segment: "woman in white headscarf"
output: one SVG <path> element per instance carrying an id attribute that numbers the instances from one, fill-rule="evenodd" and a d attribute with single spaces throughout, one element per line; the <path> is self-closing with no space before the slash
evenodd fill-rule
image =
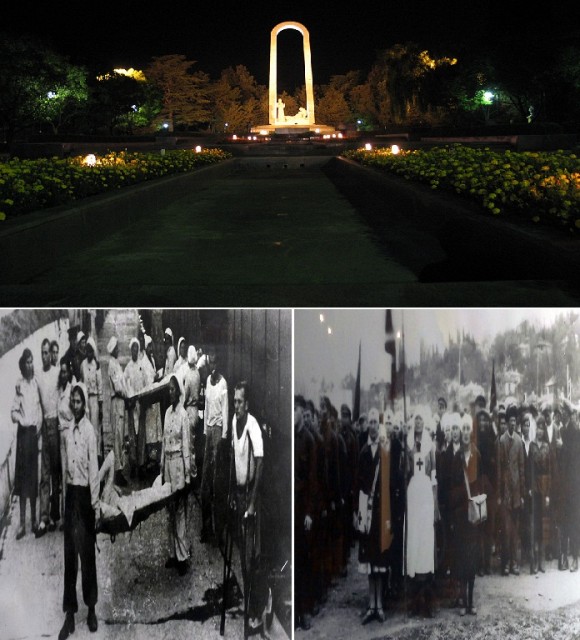
<path id="1" fill-rule="evenodd" d="M 413 579 L 415 587 L 415 609 L 419 611 L 421 597 L 424 596 L 425 613 L 428 617 L 432 617 L 432 582 L 435 565 L 435 531 L 434 524 L 439 518 L 437 495 L 436 461 L 434 445 L 428 430 L 424 428 L 424 416 L 418 413 L 414 417 L 414 424 L 407 434 L 407 476 L 409 480 L 407 489 L 406 564 L 406 574 Z"/>
<path id="2" fill-rule="evenodd" d="M 142 409 L 145 413 L 144 421 L 145 435 L 146 458 L 150 464 L 159 463 L 160 457 L 160 445 L 162 438 L 163 430 L 161 418 L 160 402 L 146 403 L 142 403 Z M 157 371 L 153 350 L 153 342 L 151 336 L 146 334 L 144 337 L 144 355 L 141 361 L 146 388 L 150 386 L 159 379 Z"/>
<path id="3" fill-rule="evenodd" d="M 184 337 L 180 337 L 178 341 L 177 350 L 177 354 L 178 356 L 173 369 L 173 373 L 178 373 L 183 366 L 187 364 L 187 346 Z"/>
<path id="4" fill-rule="evenodd" d="M 189 428 L 189 420 L 182 403 L 182 392 L 180 384 L 176 376 L 172 373 L 169 384 L 170 405 L 166 412 L 164 424 L 164 430 L 161 463 L 162 482 L 170 482 L 172 493 L 176 494 L 174 499 L 168 506 L 168 523 L 169 557 L 165 564 L 165 568 L 176 568 L 182 577 L 187 571 L 187 562 L 189 555 L 189 544 L 187 532 L 187 522 L 186 511 L 187 497 L 186 492 L 189 487 L 191 470 L 190 463 Z"/>
<path id="5" fill-rule="evenodd" d="M 187 364 L 182 366 L 181 370 L 178 372 L 178 376 L 182 374 L 184 394 L 183 404 L 189 418 L 190 432 L 190 446 L 191 478 L 197 477 L 197 471 L 195 457 L 195 433 L 198 420 L 198 404 L 200 396 L 200 390 L 201 382 L 199 372 L 196 367 L 197 361 L 197 352 L 194 345 L 189 345 L 187 353 Z"/>
<path id="6" fill-rule="evenodd" d="M 131 477 L 133 477 L 137 469 L 141 477 L 144 473 L 145 455 L 145 441 L 144 434 L 139 430 L 140 422 L 140 403 L 135 396 L 146 386 L 145 377 L 143 371 L 142 362 L 139 358 L 140 347 L 139 340 L 134 337 L 130 342 L 131 358 L 125 367 L 124 374 L 125 383 L 129 400 L 128 416 L 129 416 L 128 422 L 129 444 L 131 467 Z"/>
<path id="7" fill-rule="evenodd" d="M 102 374 L 98 358 L 98 354 L 96 344 L 92 336 L 88 336 L 86 343 L 86 357 L 81 363 L 80 368 L 81 380 L 85 385 L 88 393 L 87 402 L 87 417 L 95 430 L 95 434 L 97 441 L 97 449 L 102 459 L 103 457 L 103 451 L 101 435 L 101 427 L 103 416 L 103 387 Z"/>

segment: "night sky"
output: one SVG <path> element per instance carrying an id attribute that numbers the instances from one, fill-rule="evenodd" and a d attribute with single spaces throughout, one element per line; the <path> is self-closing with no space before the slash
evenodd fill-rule
<path id="1" fill-rule="evenodd" d="M 551 0 L 540 12 L 531 10 L 531 3 L 518 0 L 448 0 L 427 2 L 423 0 L 350 2 L 346 10 L 338 3 L 265 2 L 213 0 L 185 2 L 181 0 L 153 5 L 132 0 L 96 0 L 86 3 L 69 0 L 41 3 L 36 0 L 13 0 L 3 6 L 0 30 L 42 37 L 55 51 L 70 57 L 71 61 L 101 71 L 117 66 L 143 68 L 153 56 L 178 53 L 197 61 L 196 68 L 216 79 L 222 69 L 243 63 L 262 85 L 268 82 L 270 30 L 278 23 L 287 20 L 302 22 L 310 31 L 315 84 L 325 84 L 333 75 L 358 70 L 368 73 L 378 50 L 387 48 L 398 42 L 415 41 L 436 54 L 460 55 L 465 47 L 483 47 L 494 37 L 538 30 L 545 34 L 547 42 L 557 33 L 574 28 L 574 10 L 578 15 L 577 3 L 570 0 Z M 291 85 L 303 83 L 302 38 L 296 31 L 285 31 L 278 38 L 279 83 Z"/>

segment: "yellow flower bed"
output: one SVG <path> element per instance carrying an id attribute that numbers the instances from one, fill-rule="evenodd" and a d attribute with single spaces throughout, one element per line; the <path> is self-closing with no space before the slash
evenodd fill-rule
<path id="1" fill-rule="evenodd" d="M 521 214 L 536 222 L 549 222 L 568 227 L 572 230 L 580 228 L 580 161 L 576 155 L 564 151 L 546 152 L 501 152 L 488 149 L 477 149 L 461 145 L 453 145 L 427 150 L 409 150 L 394 154 L 388 149 L 346 151 L 343 155 L 367 166 L 376 167 L 411 180 L 416 180 L 427 184 L 433 189 L 451 191 L 478 202 L 491 214 Z"/>
<path id="2" fill-rule="evenodd" d="M 163 155 L 159 153 L 130 153 L 126 152 L 110 153 L 104 156 L 83 156 L 67 159 L 52 158 L 33 160 L 14 159 L 0 164 L 0 220 L 38 210 L 67 203 L 93 195 L 173 174 L 189 172 L 207 165 L 222 162 L 232 155 L 219 149 L 207 149 L 199 152 L 188 150 L 169 151 Z"/>

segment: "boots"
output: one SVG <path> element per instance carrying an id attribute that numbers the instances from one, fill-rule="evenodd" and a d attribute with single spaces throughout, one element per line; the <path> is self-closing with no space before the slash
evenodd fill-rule
<path id="1" fill-rule="evenodd" d="M 560 559 L 559 557 L 558 569 L 561 570 L 568 570 L 569 567 L 568 562 L 568 558 L 566 554 L 561 554 Z"/>
<path id="2" fill-rule="evenodd" d="M 66 638 L 74 632 L 75 628 L 74 614 L 71 612 L 66 613 L 65 621 L 59 633 L 58 640 L 66 640 Z"/>
<path id="3" fill-rule="evenodd" d="M 530 552 L 530 575 L 534 575 L 538 573 L 537 564 L 537 560 L 538 554 L 537 550 L 534 550 Z"/>
<path id="4" fill-rule="evenodd" d="M 537 570 L 542 573 L 546 573 L 545 572 L 543 565 L 543 549 L 540 547 L 538 551 L 538 559 Z"/>
<path id="5" fill-rule="evenodd" d="M 575 554 L 575 556 L 573 556 L 573 560 L 570 569 L 571 572 L 576 572 L 578 569 L 578 558 Z"/>

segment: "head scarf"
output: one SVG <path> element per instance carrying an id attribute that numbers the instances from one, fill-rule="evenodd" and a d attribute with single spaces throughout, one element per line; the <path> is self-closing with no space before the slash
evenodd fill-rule
<path id="1" fill-rule="evenodd" d="M 194 346 L 190 345 L 188 348 L 187 355 L 187 360 L 188 364 L 196 364 L 197 360 L 197 352 Z"/>
<path id="2" fill-rule="evenodd" d="M 148 345 L 152 343 L 152 337 L 147 334 L 145 334 L 144 338 L 144 342 L 145 350 L 148 346 Z"/>
<path id="3" fill-rule="evenodd" d="M 88 394 L 86 385 L 82 382 L 76 382 L 73 386 L 71 390 L 71 397 L 73 392 L 78 388 L 82 395 L 84 404 L 85 406 L 85 413 L 87 409 L 87 404 Z"/>
<path id="4" fill-rule="evenodd" d="M 137 344 L 138 350 L 138 354 L 140 350 L 140 345 L 139 340 L 135 337 L 133 337 L 130 342 L 129 346 L 131 351 L 132 349 L 133 344 Z"/>
<path id="5" fill-rule="evenodd" d="M 182 342 L 185 342 L 185 338 L 184 337 L 180 337 L 178 342 L 177 349 L 177 353 L 178 357 L 182 357 L 179 355 L 180 347 Z"/>
<path id="6" fill-rule="evenodd" d="M 87 346 L 90 346 L 93 350 L 96 359 L 98 356 L 96 344 L 93 337 L 89 336 L 87 339 Z"/>
<path id="7" fill-rule="evenodd" d="M 87 338 L 86 337 L 83 331 L 79 331 L 77 335 L 77 342 L 80 342 L 83 338 Z"/>
<path id="8" fill-rule="evenodd" d="M 112 336 L 109 341 L 107 345 L 107 350 L 110 355 L 114 350 L 118 343 L 118 338 L 117 340 L 116 336 Z"/>
<path id="9" fill-rule="evenodd" d="M 164 334 L 170 336 L 170 337 L 173 343 L 173 334 L 172 330 L 168 327 L 167 329 L 166 327 Z"/>

